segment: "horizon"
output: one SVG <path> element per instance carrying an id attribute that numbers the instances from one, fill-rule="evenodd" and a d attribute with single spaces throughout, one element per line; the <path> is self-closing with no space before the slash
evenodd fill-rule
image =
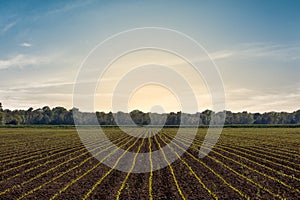
<path id="1" fill-rule="evenodd" d="M 191 112 L 184 112 L 179 110 L 175 111 L 163 112 L 158 112 L 144 111 L 139 109 L 135 109 L 127 111 L 115 111 L 117 112 L 109 111 L 97 110 L 93 112 L 94 111 L 84 111 L 80 109 L 75 107 L 71 108 L 67 108 L 62 106 L 53 106 L 53 107 L 45 105 L 41 107 L 35 107 L 37 108 L 31 107 L 26 108 L 28 109 L 12 109 L 3 107 L 3 103 L 1 101 L 0 103 L 3 111 L 9 109 L 7 110 L 14 111 L 26 111 L 32 108 L 34 110 L 32 111 L 42 109 L 45 107 L 49 107 L 52 111 L 52 109 L 60 107 L 64 108 L 68 111 L 70 111 L 73 109 L 78 109 L 79 111 L 80 112 L 85 113 L 89 113 L 104 112 L 105 114 L 110 113 L 116 113 L 120 112 L 123 113 L 128 114 L 134 111 L 139 111 L 146 114 L 148 113 L 157 114 L 167 114 L 174 113 L 193 114 L 202 113 L 206 111 L 211 111 L 215 113 L 229 112 L 234 113 L 239 113 L 248 112 L 246 113 L 251 114 L 260 113 L 258 114 L 271 113 L 273 112 L 278 113 L 294 113 L 300 111 L 300 108 L 297 109 L 293 111 L 287 112 L 289 111 L 275 111 L 255 112 L 251 112 L 246 110 L 240 111 L 225 110 L 221 111 L 216 111 L 208 109 L 203 110 L 199 111 Z"/>
<path id="2" fill-rule="evenodd" d="M 300 1 L 238 1 L 234 0 L 224 1 L 196 1 L 184 2 L 180 1 L 164 2 L 157 1 L 147 2 L 128 1 L 100 2 L 92 0 L 84 2 L 80 1 L 64 2 L 59 1 L 43 2 L 31 0 L 22 2 L 18 1 L 0 1 L 0 72 L 1 76 L 0 87 L 0 100 L 5 108 L 12 110 L 19 109 L 28 109 L 28 105 L 36 109 L 44 106 L 55 107 L 59 105 L 68 109 L 73 107 L 73 92 L 81 62 L 96 45 L 113 35 L 126 30 L 141 27 L 163 27 L 181 32 L 193 38 L 203 46 L 212 60 L 217 66 L 224 85 L 226 100 L 226 110 L 233 112 L 292 112 L 300 109 L 300 100 L 300 15 L 299 11 Z M 167 65 L 180 68 L 191 83 L 190 87 L 199 94 L 196 95 L 198 110 L 212 109 L 211 95 L 204 78 L 200 80 L 196 79 L 193 72 L 186 70 L 189 66 L 178 62 L 178 58 L 170 55 L 163 56 L 163 52 L 137 52 L 119 60 L 115 65 L 116 69 L 111 71 L 102 82 L 97 82 L 94 99 L 95 103 L 93 111 L 100 110 L 106 112 L 113 110 L 110 104 L 113 95 L 109 89 L 120 80 L 120 71 L 131 68 L 132 63 L 129 58 L 134 59 L 134 64 L 147 63 L 153 58 Z M 126 106 L 128 110 L 138 109 L 144 112 L 155 111 L 168 113 L 174 110 L 181 110 L 186 113 L 199 112 L 189 107 L 183 110 L 176 94 L 171 90 L 160 85 L 145 85 L 139 88 L 134 88 Z M 183 86 L 174 81 L 174 85 L 182 96 L 186 93 Z M 86 78 L 82 84 L 89 84 L 90 79 Z M 98 88 L 100 83 L 105 87 L 103 91 Z M 170 74 L 162 70 L 166 77 Z M 199 54 L 196 60 L 203 59 Z M 98 68 L 103 70 L 105 65 Z M 186 102 L 191 101 L 187 96 Z M 131 85 L 130 80 L 125 83 Z M 118 92 L 119 96 L 125 95 Z"/>

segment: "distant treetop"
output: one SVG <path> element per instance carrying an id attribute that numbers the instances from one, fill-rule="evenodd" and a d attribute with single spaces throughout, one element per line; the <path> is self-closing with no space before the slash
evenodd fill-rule
<path id="1" fill-rule="evenodd" d="M 86 125 L 98 125 L 96 124 L 105 125 L 131 125 L 134 123 L 141 126 L 150 124 L 153 125 L 159 124 L 172 125 L 178 125 L 182 124 L 187 125 L 210 125 L 210 120 L 212 115 L 218 115 L 222 116 L 226 113 L 225 125 L 236 124 L 300 124 L 300 110 L 289 113 L 287 112 L 276 112 L 254 113 L 250 113 L 245 111 L 234 113 L 230 111 L 218 112 L 216 113 L 210 110 L 206 110 L 200 113 L 191 114 L 180 112 L 162 113 L 164 114 L 152 113 L 145 113 L 138 110 L 134 110 L 129 113 L 120 112 L 114 113 L 97 112 L 95 113 L 82 112 L 76 108 L 69 110 L 63 107 L 59 107 L 51 108 L 47 106 L 37 109 L 30 108 L 27 110 L 15 110 L 3 109 L 0 102 L 0 125 L 74 125 L 73 113 L 76 113 L 76 120 L 79 124 Z"/>

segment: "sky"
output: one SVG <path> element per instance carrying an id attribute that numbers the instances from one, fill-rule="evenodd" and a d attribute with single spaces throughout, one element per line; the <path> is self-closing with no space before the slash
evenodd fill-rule
<path id="1" fill-rule="evenodd" d="M 39 108 L 46 105 L 51 107 L 63 106 L 69 109 L 73 107 L 73 89 L 82 61 L 96 45 L 113 35 L 126 30 L 145 27 L 159 27 L 175 30 L 188 35 L 204 47 L 217 66 L 223 81 L 226 100 L 226 109 L 236 112 L 245 111 L 253 112 L 284 111 L 290 112 L 300 109 L 300 1 L 261 0 L 231 0 L 223 1 L 219 0 L 179 1 L 138 1 L 134 0 L 124 1 L 40 1 L 36 0 L 20 1 L 13 1 L 0 0 L 0 100 L 4 108 L 17 109 Z M 150 111 L 152 106 L 166 106 L 165 111 L 176 111 L 181 109 L 175 94 L 162 87 L 146 85 L 133 91 L 128 103 L 128 109 L 138 108 L 144 111 Z M 211 108 L 208 91 L 200 91 L 196 98 L 200 102 L 199 111 Z M 104 96 L 112 93 L 96 95 L 96 110 L 108 111 L 112 110 L 108 99 L 103 100 Z M 203 88 L 203 82 L 192 81 L 192 88 Z M 98 67 L 104 70 L 104 65 Z"/>

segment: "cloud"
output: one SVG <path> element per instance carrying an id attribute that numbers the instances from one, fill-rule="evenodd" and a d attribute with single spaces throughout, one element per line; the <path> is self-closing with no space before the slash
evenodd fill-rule
<path id="1" fill-rule="evenodd" d="M 70 3 L 66 3 L 66 4 L 56 9 L 50 11 L 48 14 L 55 14 L 65 12 L 81 7 L 91 3 L 94 0 L 87 0 L 85 1 L 79 1 Z"/>
<path id="2" fill-rule="evenodd" d="M 235 55 L 233 54 L 237 53 L 231 50 L 222 50 L 224 51 L 219 51 L 211 53 L 209 55 L 211 59 L 215 60 L 227 58 L 233 56 Z"/>
<path id="3" fill-rule="evenodd" d="M 17 67 L 21 68 L 25 66 L 32 65 L 36 65 L 47 62 L 48 59 L 44 57 L 32 56 L 30 56 L 21 54 L 16 56 L 15 56 L 9 59 L 4 60 L 0 60 L 0 70 L 3 69 L 5 69 L 13 67 Z"/>
<path id="4" fill-rule="evenodd" d="M 243 43 L 245 44 L 240 44 L 233 47 L 229 49 L 226 49 L 209 53 L 209 56 L 214 60 L 234 58 L 257 58 L 261 57 L 278 59 L 285 60 L 296 60 L 300 59 L 299 54 L 300 56 L 300 46 L 294 45 L 295 46 L 289 45 L 285 45 L 266 43 Z"/>
<path id="5" fill-rule="evenodd" d="M 293 59 L 300 54 L 300 46 L 294 45 L 286 45 L 274 44 L 262 43 L 258 43 L 256 44 L 245 44 L 241 46 L 238 50 L 240 53 L 238 54 L 242 56 L 261 57 L 271 57 L 277 59 Z"/>
<path id="6" fill-rule="evenodd" d="M 16 25 L 18 20 L 15 21 L 10 23 L 3 27 L 5 28 L 2 29 L 2 33 L 6 32 L 14 26 Z"/>
<path id="7" fill-rule="evenodd" d="M 25 42 L 20 44 L 19 45 L 19 46 L 24 47 L 31 47 L 32 45 L 32 44 Z"/>
<path id="8" fill-rule="evenodd" d="M 59 94 L 51 93 L 45 93 L 33 94 L 29 92 L 22 92 L 16 93 L 15 91 L 9 90 L 0 90 L 0 98 L 4 109 L 12 109 L 10 110 L 18 109 L 22 109 L 26 110 L 30 107 L 37 108 L 41 108 L 44 106 L 56 107 L 57 106 L 63 106 L 67 108 L 71 108 L 72 96 L 72 94 L 64 93 L 65 94 L 57 93 Z"/>
<path id="9" fill-rule="evenodd" d="M 238 88 L 234 89 L 227 89 L 226 95 L 227 97 L 227 104 L 228 110 L 234 111 L 236 112 L 246 110 L 251 112 L 274 111 L 287 111 L 291 112 L 299 109 L 300 91 L 297 91 L 292 88 L 285 88 L 285 91 L 281 88 L 277 91 L 269 91 L 255 90 L 244 88 Z"/>

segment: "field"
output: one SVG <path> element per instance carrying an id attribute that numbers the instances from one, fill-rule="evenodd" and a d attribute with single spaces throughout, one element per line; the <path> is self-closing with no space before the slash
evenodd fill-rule
<path id="1" fill-rule="evenodd" d="M 186 127 L 186 135 L 174 140 L 177 128 L 165 128 L 153 137 L 138 138 L 125 134 L 117 128 L 109 128 L 105 129 L 106 136 L 121 149 L 140 153 L 152 152 L 164 146 L 172 153 L 175 148 L 180 149 L 188 146 L 188 151 L 181 156 L 174 153 L 178 158 L 174 163 L 162 169 L 147 173 L 132 173 L 135 166 L 139 161 L 138 159 L 127 159 L 129 166 L 128 173 L 111 168 L 101 163 L 86 150 L 74 128 L 0 128 L 0 199 L 138 199 L 300 199 L 300 128 L 225 128 L 218 142 L 207 156 L 201 159 L 199 157 L 199 150 L 207 129 L 199 128 L 195 140 L 189 141 L 191 130 Z M 110 143 L 104 138 L 100 141 L 94 141 L 91 136 L 88 142 L 90 151 L 94 151 L 100 154 L 109 152 L 107 159 L 117 155 L 115 167 L 121 159 L 126 159 L 126 153 L 118 154 L 110 148 Z M 153 167 L 161 162 L 170 163 L 165 152 L 161 152 L 161 161 L 153 158 L 151 153 L 149 153 L 149 161 L 143 164 Z M 150 127 L 148 131 L 140 132 L 134 130 L 137 135 L 142 134 L 149 136 L 153 131 Z M 96 151 L 100 146 L 103 151 Z M 193 143 L 189 146 L 189 142 Z"/>

